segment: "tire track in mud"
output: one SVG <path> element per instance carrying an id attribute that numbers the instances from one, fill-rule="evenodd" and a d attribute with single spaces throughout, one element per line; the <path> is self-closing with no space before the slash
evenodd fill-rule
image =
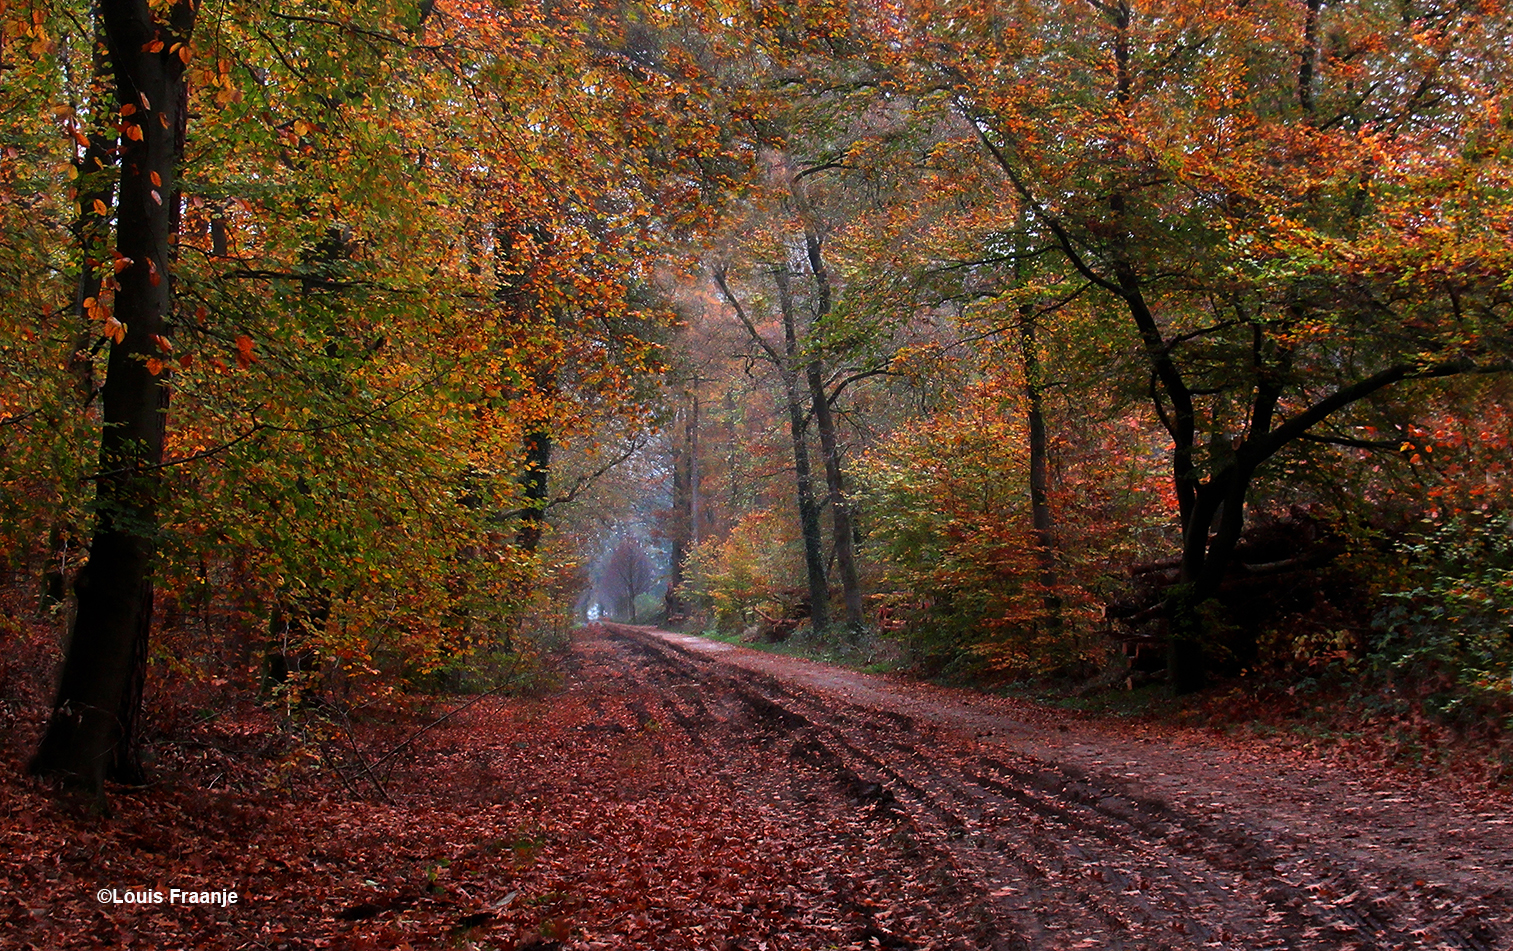
<path id="1" fill-rule="evenodd" d="M 790 743 L 790 758 L 826 773 L 839 792 L 880 817 L 903 817 L 916 829 L 921 846 L 943 853 L 992 914 L 984 934 L 997 947 L 1141 949 L 1203 947 L 1258 949 L 1360 949 L 1364 951 L 1434 947 L 1489 951 L 1503 947 L 1491 924 L 1466 911 L 1466 898 L 1387 868 L 1358 874 L 1344 857 L 1330 854 L 1292 831 L 1262 831 L 1237 818 L 1216 818 L 1140 794 L 1120 779 L 1004 749 L 987 754 L 951 731 L 904 714 L 808 691 L 670 642 L 644 629 L 606 624 L 610 642 L 662 697 L 671 721 L 711 743 Z"/>
<path id="2" fill-rule="evenodd" d="M 921 869 L 951 864 L 949 853 L 931 848 L 923 836 L 907 834 L 912 823 L 880 797 L 881 785 L 864 782 L 825 747 L 798 739 L 813 734 L 805 717 L 744 686 L 738 677 L 718 680 L 718 689 L 710 689 L 710 680 L 643 643 L 614 637 L 578 643 L 578 653 L 592 656 L 594 668 L 614 667 L 614 700 L 595 709 L 596 722 L 579 728 L 648 736 L 673 729 L 689 738 L 713 771 L 705 775 L 734 787 L 747 802 L 769 804 L 812 833 L 813 856 L 826 855 L 822 892 L 842 913 L 849 942 L 812 947 L 983 949 L 1018 951 L 1032 947 L 1017 935 L 999 933 L 991 917 L 980 914 L 981 902 L 970 885 L 951 876 L 935 880 L 916 874 Z M 915 880 L 905 895 L 876 885 L 881 881 Z M 921 930 L 918 918 L 936 921 L 934 927 Z M 889 919 L 912 923 L 901 928 Z"/>

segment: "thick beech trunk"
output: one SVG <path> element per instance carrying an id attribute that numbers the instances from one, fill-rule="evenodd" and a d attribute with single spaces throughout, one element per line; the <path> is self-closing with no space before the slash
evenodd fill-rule
<path id="1" fill-rule="evenodd" d="M 152 372 L 147 360 L 161 358 L 171 300 L 170 239 L 174 227 L 175 175 L 182 149 L 185 102 L 183 63 L 174 44 L 188 42 L 196 7 L 180 2 L 167 10 L 168 22 L 158 20 L 145 0 L 102 0 L 99 8 L 126 132 L 121 138 L 117 252 L 131 262 L 120 274 L 114 316 L 125 331 L 111 346 L 101 398 L 103 422 L 96 501 L 96 522 L 88 562 L 75 584 L 78 608 L 49 725 L 29 769 L 99 793 L 108 774 L 126 780 L 137 779 L 133 742 L 152 607 L 151 569 L 158 524 L 158 499 L 168 397 L 167 378 Z"/>

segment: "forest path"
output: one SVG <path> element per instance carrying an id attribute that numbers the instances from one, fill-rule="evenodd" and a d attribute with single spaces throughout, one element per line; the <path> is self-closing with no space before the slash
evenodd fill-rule
<path id="1" fill-rule="evenodd" d="M 1170 727 L 1074 717 L 1040 706 L 847 670 L 645 628 L 599 624 L 577 632 L 556 676 L 525 696 L 438 699 L 453 714 L 361 719 L 303 749 L 321 757 L 321 769 L 288 768 L 289 735 L 257 707 L 201 721 L 161 750 L 174 758 L 153 787 L 114 790 L 110 820 L 76 810 L 21 772 L 35 735 L 0 737 L 9 770 L 0 781 L 0 949 L 180 948 L 241 949 L 486 948 L 520 951 L 948 951 L 1437 949 L 1513 949 L 1513 829 L 1504 798 L 1483 802 L 1388 772 L 1344 769 L 1279 748 Z M 107 891 L 174 887 L 237 892 L 238 902 L 222 906 L 97 897 Z"/>
<path id="2" fill-rule="evenodd" d="M 923 861 L 951 871 L 950 896 L 931 897 L 940 912 L 954 900 L 958 915 L 976 919 L 976 946 L 1047 948 L 1458 948 L 1490 951 L 1513 946 L 1513 815 L 1404 778 L 1369 776 L 1253 743 L 1233 743 L 1195 731 L 1083 720 L 1021 702 L 875 676 L 648 628 L 607 624 L 578 643 L 618 666 L 626 679 L 655 688 L 668 718 L 710 750 L 738 756 L 743 745 L 787 754 L 784 775 L 740 774 L 745 784 L 765 785 L 773 795 L 817 816 L 844 807 L 903 833 L 904 852 L 870 861 Z"/>

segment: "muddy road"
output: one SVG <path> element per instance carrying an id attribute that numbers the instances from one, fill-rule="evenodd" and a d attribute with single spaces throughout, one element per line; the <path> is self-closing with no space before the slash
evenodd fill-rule
<path id="1" fill-rule="evenodd" d="M 608 670 L 636 695 L 636 718 L 677 730 L 714 763 L 712 781 L 737 785 L 745 796 L 778 804 L 792 820 L 812 823 L 818 836 L 840 818 L 872 828 L 879 847 L 855 856 L 851 873 L 905 881 L 930 868 L 928 891 L 900 895 L 887 920 L 861 935 L 864 945 L 884 947 L 1345 949 L 1446 948 L 1492 951 L 1513 948 L 1513 818 L 1502 804 L 1480 804 L 1406 780 L 1374 779 L 1192 732 L 1151 732 L 1134 725 L 1089 723 L 1020 703 L 877 677 L 646 628 L 604 624 L 579 640 L 577 678 Z"/>

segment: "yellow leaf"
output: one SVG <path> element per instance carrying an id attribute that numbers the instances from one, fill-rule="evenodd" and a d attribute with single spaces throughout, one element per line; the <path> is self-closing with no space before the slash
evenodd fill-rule
<path id="1" fill-rule="evenodd" d="M 103 217 L 109 215 L 109 209 L 101 199 L 95 199 L 92 205 L 92 209 L 96 215 Z"/>
<path id="2" fill-rule="evenodd" d="M 65 174 L 68 180 L 72 181 L 78 178 L 79 174 L 77 166 L 71 164 L 66 167 Z"/>

